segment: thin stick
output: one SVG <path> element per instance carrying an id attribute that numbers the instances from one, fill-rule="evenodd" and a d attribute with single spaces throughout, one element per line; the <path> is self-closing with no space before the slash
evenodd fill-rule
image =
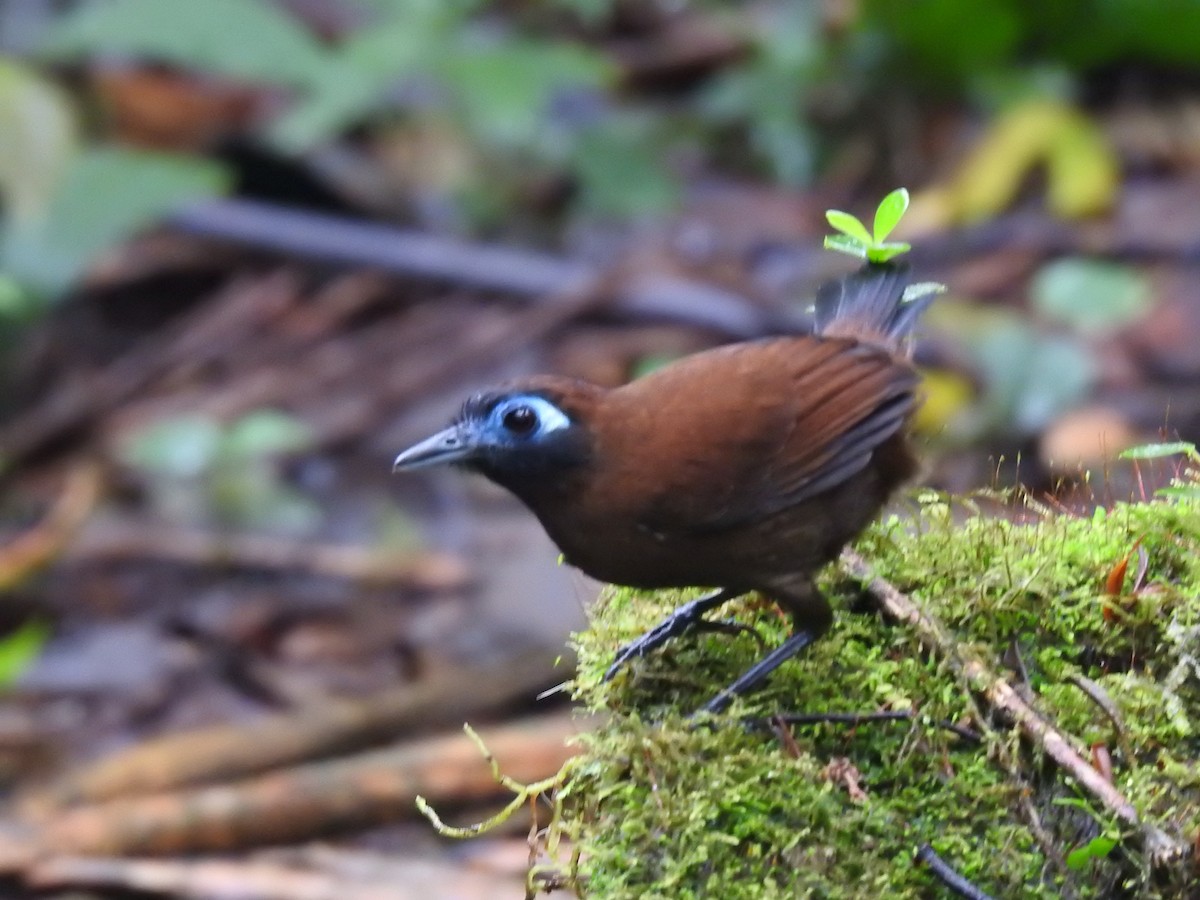
<path id="1" fill-rule="evenodd" d="M 261 845 L 294 843 L 330 833 L 361 829 L 411 818 L 417 811 L 415 800 L 420 794 L 442 804 L 493 797 L 498 789 L 490 766 L 473 743 L 460 734 L 428 738 L 380 750 L 308 764 L 222 784 L 77 807 L 32 824 L 27 838 L 29 851 L 35 854 L 89 855 L 165 855 L 209 851 L 227 851 Z M 589 725 L 568 712 L 519 720 L 484 732 L 484 740 L 514 781 L 531 782 L 556 772 L 578 751 L 567 743 Z"/>
<path id="2" fill-rule="evenodd" d="M 521 249 L 475 243 L 373 223 L 298 210 L 251 200 L 218 199 L 192 205 L 173 213 L 169 223 L 187 233 L 248 244 L 299 257 L 446 281 L 466 287 L 533 297 L 573 293 L 596 280 L 599 273 L 587 263 Z M 782 313 L 778 322 L 740 297 L 713 285 L 662 274 L 628 280 L 616 290 L 615 305 L 627 313 L 687 321 L 743 338 L 759 336 L 802 324 L 800 317 Z"/>
<path id="3" fill-rule="evenodd" d="M 1126 758 L 1126 764 L 1132 766 L 1136 764 L 1136 759 L 1129 735 L 1122 718 L 1114 702 L 1101 685 L 1081 674 L 1077 673 L 1068 676 L 1067 680 L 1081 690 L 1105 715 L 1113 726 L 1123 753 Z"/>
<path id="4" fill-rule="evenodd" d="M 64 552 L 64 558 L 74 562 L 86 562 L 151 558 L 187 565 L 274 571 L 299 571 L 314 575 L 373 583 L 402 584 L 433 591 L 460 589 L 468 584 L 471 578 L 466 563 L 456 556 L 433 552 L 397 553 L 378 548 L 287 539 L 253 533 L 219 533 L 190 528 L 108 521 L 103 528 L 85 532 Z"/>
<path id="5" fill-rule="evenodd" d="M 61 806 L 157 792 L 234 778 L 390 741 L 417 725 L 424 728 L 458 722 L 517 699 L 530 699 L 539 689 L 564 677 L 565 667 L 556 667 L 553 652 L 541 648 L 493 665 L 460 669 L 360 700 L 330 703 L 298 712 L 265 717 L 248 725 L 218 726 L 170 735 L 132 747 L 64 776 L 58 783 L 25 799 L 23 809 L 34 816 L 49 814 Z"/>
<path id="6" fill-rule="evenodd" d="M 1098 803 L 1120 823 L 1141 836 L 1144 848 L 1153 865 L 1166 865 L 1181 859 L 1187 852 L 1187 848 L 1156 827 L 1141 821 L 1133 805 L 1087 761 L 1084 751 L 1074 746 L 1070 737 L 1056 728 L 1034 710 L 1007 681 L 993 673 L 984 662 L 947 637 L 939 623 L 907 595 L 882 578 L 875 575 L 863 558 L 851 550 L 845 550 L 841 559 L 843 569 L 862 582 L 888 615 L 915 628 L 922 643 L 945 659 L 972 688 L 982 694 L 993 708 L 1007 715 L 1020 728 L 1021 732 L 1059 765 Z"/>

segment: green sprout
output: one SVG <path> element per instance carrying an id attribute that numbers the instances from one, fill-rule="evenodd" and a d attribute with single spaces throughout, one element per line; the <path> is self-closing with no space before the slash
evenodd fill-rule
<path id="1" fill-rule="evenodd" d="M 1156 443 L 1132 447 L 1122 452 L 1119 458 L 1133 461 L 1159 459 L 1175 456 L 1181 456 L 1193 465 L 1200 464 L 1200 452 L 1194 443 L 1185 441 Z M 1194 499 L 1200 499 L 1200 484 L 1194 470 L 1177 479 L 1169 486 L 1160 488 L 1155 492 L 1157 496 Z"/>
<path id="2" fill-rule="evenodd" d="M 897 225 L 909 206 L 909 194 L 905 188 L 899 188 L 889 193 L 880 203 L 875 212 L 873 235 L 855 215 L 837 210 L 826 210 L 827 222 L 841 234 L 825 236 L 824 248 L 848 254 L 872 263 L 883 263 L 910 250 L 910 244 L 903 242 L 887 242 L 887 238 Z"/>

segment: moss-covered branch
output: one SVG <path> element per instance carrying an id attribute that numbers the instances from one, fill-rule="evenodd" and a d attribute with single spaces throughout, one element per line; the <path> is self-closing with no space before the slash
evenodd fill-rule
<path id="1" fill-rule="evenodd" d="M 592 628 L 578 638 L 581 666 L 575 689 L 584 705 L 610 713 L 608 725 L 590 735 L 572 776 L 564 826 L 578 836 L 586 893 L 596 897 L 925 897 L 934 887 L 929 873 L 913 861 L 913 850 L 927 842 L 961 874 L 995 896 L 1175 896 L 1192 872 L 1186 853 L 1200 826 L 1200 503 L 1189 499 L 1118 506 L 1085 519 L 1034 515 L 1022 523 L 981 516 L 926 494 L 916 515 L 887 520 L 860 541 L 856 575 L 875 572 L 871 594 L 892 592 L 912 607 L 880 616 L 877 602 L 865 603 L 858 579 L 831 570 L 823 587 L 842 609 L 830 636 L 773 676 L 769 689 L 741 703 L 709 729 L 685 718 L 762 652 L 749 636 L 709 635 L 682 638 L 606 685 L 600 678 L 615 648 L 653 623 L 686 595 L 611 590 L 596 610 Z M 860 713 L 905 708 L 921 713 L 909 719 L 861 724 L 823 723 L 778 733 L 735 726 L 732 717 L 764 718 L 781 711 Z M 729 610 L 777 643 L 788 627 L 770 605 L 750 597 Z M 1116 579 L 1113 574 L 1139 545 L 1146 553 L 1141 578 Z M 984 734 L 982 746 L 940 726 L 948 720 Z M 1083 691 L 1080 678 L 1100 691 Z"/>

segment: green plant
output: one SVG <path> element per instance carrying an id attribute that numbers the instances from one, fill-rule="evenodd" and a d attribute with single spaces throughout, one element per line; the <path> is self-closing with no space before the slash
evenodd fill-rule
<path id="1" fill-rule="evenodd" d="M 319 510 L 311 501 L 285 483 L 278 463 L 282 457 L 309 449 L 312 439 L 306 426 L 291 416 L 271 410 L 259 410 L 224 425 L 205 416 L 189 415 L 155 421 L 127 436 L 118 450 L 122 462 L 145 475 L 151 500 L 165 518 L 195 520 L 226 527 L 248 526 L 295 533 L 309 532 L 319 521 Z"/>
<path id="2" fill-rule="evenodd" d="M 820 146 L 817 134 L 807 123 L 804 111 L 810 95 L 831 67 L 832 47 L 822 37 L 820 16 L 814 3 L 765 5 L 749 18 L 748 36 L 752 45 L 744 61 L 721 70 L 700 92 L 692 107 L 695 124 L 707 143 L 715 143 L 721 130 L 736 129 L 735 134 L 743 135 L 751 163 L 761 160 L 767 176 L 783 185 L 802 186 L 810 183 L 817 172 Z"/>
<path id="3" fill-rule="evenodd" d="M 1053 3 L 1031 3 L 1021 0 L 925 0 L 919 4 L 902 0 L 866 0 L 857 24 L 862 34 L 872 36 L 881 61 L 891 71 L 909 79 L 918 78 L 949 92 L 972 87 L 982 75 L 1046 62 L 1076 72 L 1086 72 L 1109 64 L 1134 60 L 1195 68 L 1195 36 L 1200 28 L 1200 7 L 1189 0 L 1059 0 Z"/>
<path id="4" fill-rule="evenodd" d="M 95 255 L 184 202 L 224 192 L 229 182 L 223 167 L 209 160 L 105 146 L 87 146 L 81 142 L 74 105 L 68 95 L 31 69 L 16 62 L 0 59 L 0 198 L 4 214 L 0 218 L 0 270 L 25 290 L 17 291 L 27 311 L 36 297 L 44 301 L 62 292 Z M 5 289 L 2 294 L 9 299 L 15 291 Z"/>
<path id="5" fill-rule="evenodd" d="M 1200 466 L 1200 452 L 1194 443 L 1185 441 L 1175 441 L 1136 446 L 1125 450 L 1120 454 L 1120 458 L 1130 460 L 1150 460 L 1181 456 L 1193 467 Z M 1200 483 L 1196 477 L 1196 472 L 1194 467 L 1189 477 L 1178 479 L 1176 483 L 1156 490 L 1158 496 L 1200 499 Z"/>
<path id="6" fill-rule="evenodd" d="M 970 502 L 924 491 L 905 515 L 875 525 L 859 543 L 874 572 L 907 594 L 937 623 L 949 652 L 940 661 L 907 625 L 843 610 L 824 639 L 774 674 L 768 688 L 742 701 L 733 714 L 765 726 L 700 728 L 683 716 L 762 652 L 750 635 L 697 637 L 611 681 L 603 677 L 616 648 L 680 602 L 679 593 L 610 588 L 593 608 L 589 629 L 576 637 L 580 663 L 574 687 L 581 703 L 604 714 L 603 726 L 581 737 L 582 754 L 568 775 L 569 800 L 557 827 L 574 838 L 589 895 L 754 898 L 937 895 L 929 874 L 911 863 L 912 847 L 930 839 L 959 871 L 994 897 L 1178 896 L 1191 872 L 1185 855 L 1151 877 L 1146 847 L 1066 776 L 981 707 L 979 683 L 963 676 L 957 653 L 999 660 L 1018 649 L 1040 715 L 1081 748 L 1102 744 L 1114 749 L 1113 783 L 1143 820 L 1174 835 L 1193 835 L 1200 824 L 1200 790 L 1195 777 L 1196 726 L 1200 713 L 1194 666 L 1200 633 L 1200 505 L 1190 498 L 1119 505 L 1082 517 L 1031 514 L 1022 523 L 980 515 Z M 787 731 L 772 716 L 794 709 L 813 714 L 908 709 L 920 714 L 902 725 L 819 724 Z M 1134 545 L 1147 551 L 1146 588 L 1114 614 L 1105 577 Z M 784 638 L 787 623 L 750 601 L 729 611 L 771 645 Z M 861 585 L 831 571 L 821 589 L 850 607 L 861 595 Z M 967 742 L 935 723 L 939 720 L 978 728 L 985 746 Z M 837 761 L 853 766 L 863 797 L 839 779 Z M 1078 687 L 1079 674 L 1101 686 L 1104 705 Z"/>
<path id="7" fill-rule="evenodd" d="M 1102 335 L 1139 320 L 1150 311 L 1152 297 L 1150 287 L 1145 277 L 1131 267 L 1108 261 L 1069 257 L 1056 260 L 1041 268 L 1034 278 L 1031 287 L 1031 301 L 1034 309 L 1047 318 L 1061 322 L 1084 334 Z"/>
<path id="8" fill-rule="evenodd" d="M 12 685 L 29 667 L 41 652 L 50 636 L 50 627 L 46 622 L 36 619 L 31 619 L 0 639 L 0 688 L 6 688 Z"/>
<path id="9" fill-rule="evenodd" d="M 837 210 L 828 210 L 825 215 L 830 225 L 841 233 L 824 238 L 824 248 L 848 254 L 872 263 L 886 262 L 911 249 L 910 244 L 903 242 L 888 242 L 888 237 L 900 221 L 909 206 L 909 194 L 905 188 L 899 188 L 886 195 L 876 209 L 872 231 L 868 231 L 865 225 L 852 214 Z"/>

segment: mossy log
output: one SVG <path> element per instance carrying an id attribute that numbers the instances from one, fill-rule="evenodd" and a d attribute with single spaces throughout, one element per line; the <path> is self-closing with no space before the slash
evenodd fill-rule
<path id="1" fill-rule="evenodd" d="M 596 898 L 932 897 L 948 894 L 913 854 L 924 843 L 984 892 L 997 897 L 1177 897 L 1197 891 L 1194 849 L 1200 828 L 1200 505 L 1187 499 L 1118 505 L 1085 518 L 1028 511 L 1020 521 L 978 514 L 972 507 L 926 493 L 914 515 L 893 516 L 872 529 L 857 546 L 873 573 L 919 608 L 926 626 L 887 617 L 843 567 L 830 567 L 822 586 L 840 611 L 830 635 L 773 675 L 769 687 L 714 720 L 686 718 L 763 652 L 753 635 L 712 633 L 684 636 L 605 683 L 601 679 L 615 649 L 650 626 L 689 594 L 610 589 L 595 609 L 590 629 L 577 636 L 580 664 L 575 693 L 586 708 L 608 714 L 606 724 L 582 738 L 584 752 L 569 770 L 561 829 L 576 839 L 579 893 Z M 772 606 L 750 596 L 726 610 L 774 646 L 789 628 Z M 854 724 L 841 722 L 769 727 L 777 713 L 863 713 L 910 710 L 912 718 Z M 982 668 L 1035 717 L 1022 726 L 977 676 Z M 1071 774 L 1037 734 L 1049 730 L 1092 772 Z M 1096 772 L 1124 808 L 1087 785 Z"/>

